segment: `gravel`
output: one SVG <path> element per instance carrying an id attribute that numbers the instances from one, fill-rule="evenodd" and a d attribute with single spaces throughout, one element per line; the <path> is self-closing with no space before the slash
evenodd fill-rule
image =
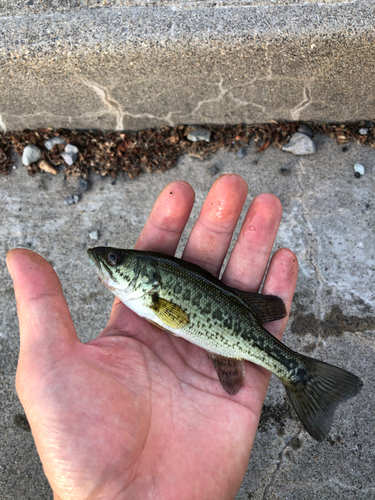
<path id="1" fill-rule="evenodd" d="M 50 151 L 52 150 L 54 146 L 64 144 L 65 142 L 65 141 L 62 137 L 56 136 L 58 137 L 54 137 L 46 141 L 45 142 L 44 144 L 46 148 Z"/>
<path id="2" fill-rule="evenodd" d="M 236 154 L 238 158 L 244 158 L 247 154 L 247 149 L 245 147 L 241 147 L 237 152 L 237 154 Z"/>
<path id="3" fill-rule="evenodd" d="M 295 155 L 308 155 L 316 153 L 316 148 L 314 143 L 312 139 L 306 135 L 299 132 L 295 132 L 297 133 L 293 134 L 288 144 L 284 145 L 282 148 L 283 151 L 289 152 Z"/>
<path id="4" fill-rule="evenodd" d="M 210 131 L 208 131 L 204 129 L 199 129 L 192 131 L 188 134 L 187 139 L 193 142 L 203 141 L 210 142 L 210 135 L 211 135 Z"/>
<path id="5" fill-rule="evenodd" d="M 22 155 L 22 161 L 23 165 L 28 166 L 33 163 L 39 161 L 42 155 L 41 151 L 37 146 L 33 145 L 29 145 L 25 147 L 25 148 Z"/>
<path id="6" fill-rule="evenodd" d="M 358 163 L 355 163 L 354 167 L 354 171 L 360 175 L 362 175 L 361 176 L 365 174 L 365 168 L 362 164 Z"/>

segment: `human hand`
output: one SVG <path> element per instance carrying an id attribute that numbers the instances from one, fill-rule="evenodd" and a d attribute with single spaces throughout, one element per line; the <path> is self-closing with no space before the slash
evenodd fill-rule
<path id="1" fill-rule="evenodd" d="M 14 282 L 19 317 L 21 342 L 16 384 L 18 394 L 30 424 L 39 454 L 56 499 L 104 499 L 217 500 L 234 498 L 245 474 L 270 376 L 265 369 L 247 362 L 245 385 L 236 396 L 229 396 L 222 388 L 212 364 L 203 350 L 181 339 L 165 333 L 133 313 L 116 298 L 108 325 L 96 339 L 86 344 L 79 341 L 57 276 L 51 266 L 40 256 L 30 251 L 18 249 L 8 253 L 7 263 Z M 214 182 L 187 243 L 183 258 L 218 275 L 229 246 L 234 229 L 246 198 L 247 186 L 243 179 L 235 175 L 224 175 Z M 263 194 L 253 200 L 222 278 L 229 285 L 250 291 L 258 291 L 264 275 L 281 217 L 281 204 L 275 196 Z M 184 182 L 173 182 L 162 191 L 136 244 L 137 249 L 157 251 L 173 255 L 193 205 L 194 193 L 190 185 Z M 273 255 L 262 292 L 281 296 L 289 313 L 297 277 L 297 259 L 291 251 L 282 248 Z M 286 318 L 265 326 L 280 339 L 287 323 Z"/>

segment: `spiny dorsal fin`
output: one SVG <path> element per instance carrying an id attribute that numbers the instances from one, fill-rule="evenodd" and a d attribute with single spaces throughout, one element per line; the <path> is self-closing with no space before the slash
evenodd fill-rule
<path id="1" fill-rule="evenodd" d="M 268 295 L 249 292 L 237 289 L 233 289 L 249 306 L 260 321 L 264 323 L 281 319 L 287 315 L 285 305 L 282 299 L 274 295 Z"/>
<path id="2" fill-rule="evenodd" d="M 217 373 L 222 386 L 227 393 L 231 395 L 238 393 L 238 392 L 244 384 L 245 372 L 244 361 L 240 359 L 229 358 L 216 354 L 207 351 L 207 355 L 211 360 Z"/>

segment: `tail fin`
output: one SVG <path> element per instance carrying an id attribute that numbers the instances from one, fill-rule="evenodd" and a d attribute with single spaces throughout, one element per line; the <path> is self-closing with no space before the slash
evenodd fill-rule
<path id="1" fill-rule="evenodd" d="M 297 414 L 306 430 L 312 437 L 318 441 L 323 441 L 328 435 L 336 408 L 342 402 L 354 396 L 361 390 L 363 383 L 358 377 L 347 371 L 329 364 L 308 357 L 302 356 L 301 360 L 302 364 L 294 380 L 284 384 L 286 391 Z"/>

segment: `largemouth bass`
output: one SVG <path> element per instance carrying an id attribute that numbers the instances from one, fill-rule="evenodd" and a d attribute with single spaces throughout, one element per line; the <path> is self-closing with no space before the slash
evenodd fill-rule
<path id="1" fill-rule="evenodd" d="M 128 307 L 140 316 L 166 331 L 183 338 L 206 350 L 212 361 L 224 390 L 230 394 L 236 394 L 244 384 L 244 360 L 250 361 L 268 369 L 280 379 L 298 416 L 308 433 L 319 442 L 328 435 L 335 410 L 338 404 L 356 395 L 362 387 L 362 381 L 352 373 L 293 351 L 278 340 L 263 327 L 263 323 L 280 319 L 287 315 L 283 301 L 279 297 L 247 292 L 230 287 L 200 267 L 177 258 L 153 252 L 98 247 L 88 250 L 88 255 L 101 281 Z"/>

